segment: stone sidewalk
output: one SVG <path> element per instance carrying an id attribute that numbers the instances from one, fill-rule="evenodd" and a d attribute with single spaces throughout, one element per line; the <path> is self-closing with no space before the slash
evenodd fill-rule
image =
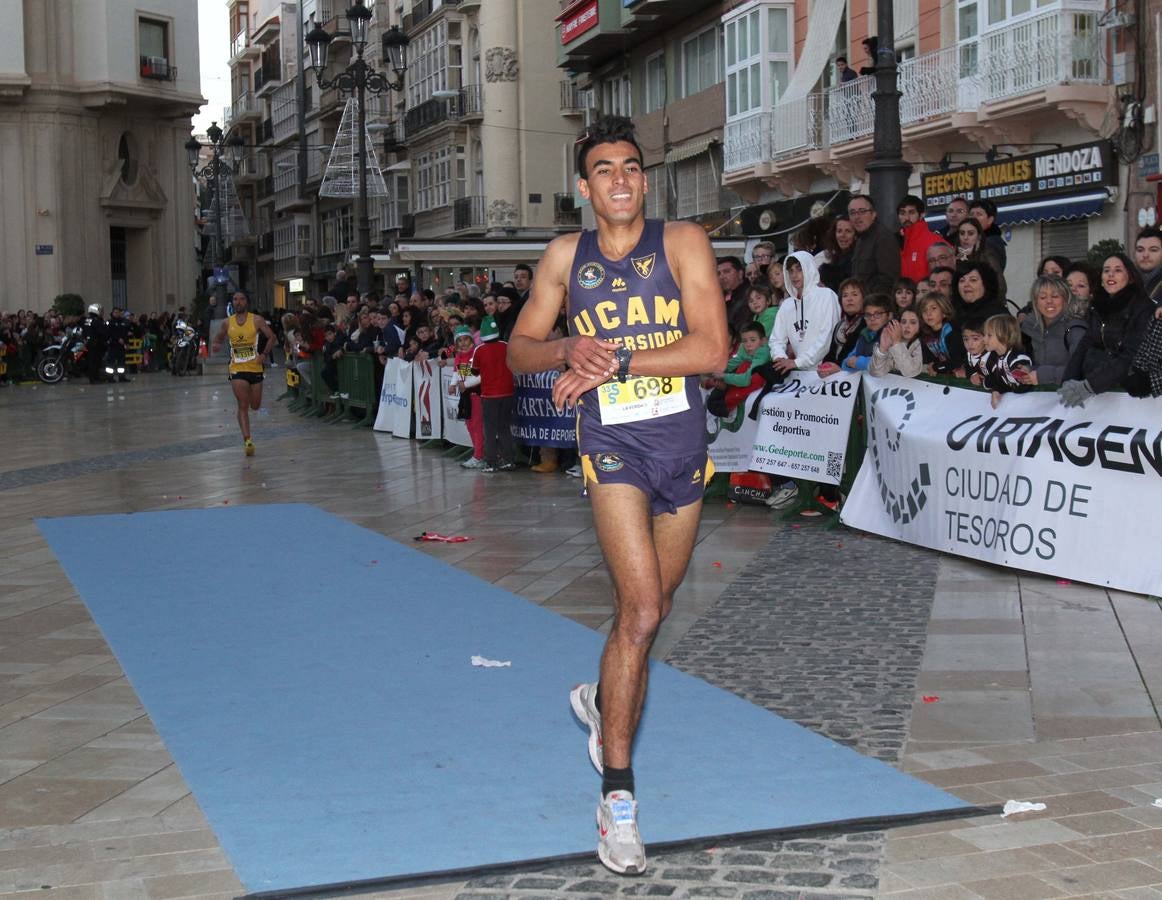
<path id="1" fill-rule="evenodd" d="M 777 523 L 764 509 L 709 504 L 686 585 L 654 651 L 660 658 L 983 806 L 1015 799 L 1045 802 L 1047 810 L 1003 819 L 995 815 L 881 831 L 762 841 L 653 856 L 650 874 L 634 881 L 613 877 L 594 862 L 453 883 L 361 892 L 360 897 L 464 898 L 640 896 L 766 898 L 1162 898 L 1162 739 L 1156 705 L 1162 685 L 1162 662 L 1152 650 L 1162 636 L 1162 609 L 1152 600 L 976 564 L 856 533 Z M 31 521 L 32 517 L 303 500 L 391 537 L 408 540 L 421 530 L 504 536 L 503 544 L 424 545 L 427 552 L 596 629 L 609 627 L 608 583 L 577 482 L 562 476 L 478 475 L 408 441 L 300 420 L 268 400 L 269 414 L 256 419 L 257 458 L 241 458 L 226 386 L 210 379 L 172 380 L 162 374 L 106 390 L 72 385 L 0 391 L 0 415 L 27 434 L 0 461 L 0 694 L 0 896 L 116 900 L 237 897 L 243 889 L 117 663 Z M 146 567 L 143 588 L 163 590 L 172 565 Z"/>

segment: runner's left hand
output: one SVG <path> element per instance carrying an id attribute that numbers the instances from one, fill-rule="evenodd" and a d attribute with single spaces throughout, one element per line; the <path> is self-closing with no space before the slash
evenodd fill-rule
<path id="1" fill-rule="evenodd" d="M 609 375 L 599 380 L 579 375 L 576 371 L 570 370 L 561 374 L 554 384 L 552 396 L 554 407 L 559 410 L 576 403 L 583 394 L 595 387 L 608 381 Z"/>

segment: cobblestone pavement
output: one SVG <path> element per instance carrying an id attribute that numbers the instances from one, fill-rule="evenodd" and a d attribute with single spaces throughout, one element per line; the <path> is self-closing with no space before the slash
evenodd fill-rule
<path id="1" fill-rule="evenodd" d="M 903 747 L 935 589 L 937 557 L 926 549 L 809 526 L 783 526 L 725 590 L 717 604 L 692 627 L 666 658 L 668 663 L 869 756 L 896 763 Z M 758 840 L 693 851 L 653 854 L 644 879 L 629 879 L 609 873 L 599 865 L 551 867 L 536 873 L 485 876 L 469 882 L 457 900 L 495 900 L 590 896 L 639 896 L 781 900 L 873 897 L 885 838 L 880 830 L 807 837 L 799 840 Z"/>

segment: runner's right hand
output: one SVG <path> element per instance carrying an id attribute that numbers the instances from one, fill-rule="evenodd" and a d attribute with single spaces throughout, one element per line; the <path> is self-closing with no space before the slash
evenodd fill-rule
<path id="1" fill-rule="evenodd" d="M 581 376 L 594 380 L 603 380 L 616 371 L 617 367 L 613 354 L 618 345 L 609 341 L 603 341 L 587 336 L 565 338 L 565 361 L 571 370 Z"/>

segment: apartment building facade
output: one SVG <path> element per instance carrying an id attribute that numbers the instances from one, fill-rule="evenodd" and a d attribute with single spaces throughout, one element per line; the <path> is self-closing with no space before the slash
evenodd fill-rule
<path id="1" fill-rule="evenodd" d="M 89 302 L 126 306 L 136 312 L 172 309 L 189 302 L 198 288 L 192 193 L 185 145 L 191 119 L 201 105 L 196 4 L 174 0 L 16 0 L 5 5 L 7 15 L 0 43 L 0 213 L 0 257 L 10 298 L 8 308 L 48 309 L 58 293 L 79 293 Z"/>
<path id="2" fill-rule="evenodd" d="M 940 226 L 943 206 L 951 196 L 986 197 L 999 204 L 998 221 L 1010 243 L 1009 283 L 1028 284 L 1041 257 L 1055 252 L 1076 258 L 1101 239 L 1125 237 L 1124 190 L 1126 171 L 1108 137 L 1117 115 L 1120 74 L 1113 62 L 1118 29 L 1105 20 L 1104 0 L 893 0 L 904 158 L 912 164 L 911 190 L 930 202 L 929 224 Z M 728 104 L 725 129 L 725 182 L 752 204 L 744 216 L 753 233 L 779 233 L 789 226 L 786 199 L 803 196 L 829 197 L 837 190 L 866 188 L 873 149 L 874 76 L 836 83 L 833 59 L 844 52 L 856 67 L 870 64 L 860 42 L 877 30 L 869 0 L 747 0 L 731 4 L 723 14 L 728 73 L 737 73 L 736 88 Z"/>
<path id="3" fill-rule="evenodd" d="M 510 0 L 368 0 L 372 18 L 364 58 L 375 68 L 389 69 L 380 58 L 382 33 L 393 25 L 401 28 L 410 40 L 404 89 L 367 97 L 366 125 L 388 195 L 371 197 L 368 204 L 377 290 L 386 291 L 396 273 L 408 270 L 426 285 L 445 286 L 461 278 L 509 278 L 513 264 L 537 259 L 549 239 L 580 226 L 566 170 L 577 127 L 574 115 L 561 113 L 556 92 L 542 88 L 558 81 L 552 44 L 554 5 Z M 347 101 L 336 89 L 320 89 L 312 71 L 305 71 L 304 35 L 316 22 L 333 34 L 328 76 L 353 61 L 343 0 L 235 0 L 230 5 L 233 102 L 224 117 L 252 149 L 234 177 L 243 213 L 254 232 L 233 242 L 234 262 L 241 283 L 265 306 L 293 305 L 299 295 L 322 293 L 334 281 L 336 269 L 354 258 L 357 225 L 354 199 L 318 196 Z"/>
<path id="4" fill-rule="evenodd" d="M 722 0 L 561 0 L 557 17 L 558 63 L 567 76 L 560 84 L 562 112 L 574 111 L 582 126 L 601 115 L 625 115 L 634 118 L 648 183 L 647 216 L 698 221 L 718 242 L 719 252 L 739 248 L 737 213 L 745 201 L 724 180 L 724 127 L 727 104 L 727 75 Z M 576 180 L 570 160 L 570 179 Z M 577 206 L 586 206 L 578 195 Z"/>

